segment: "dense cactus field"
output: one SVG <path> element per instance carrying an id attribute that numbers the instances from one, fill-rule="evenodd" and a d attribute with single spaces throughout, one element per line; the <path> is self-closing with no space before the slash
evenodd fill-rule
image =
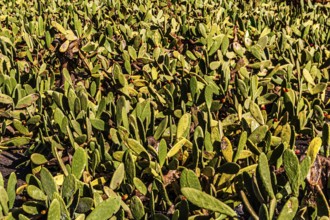
<path id="1" fill-rule="evenodd" d="M 161 219 L 183 220 L 218 219 L 329 219 L 330 185 L 330 125 L 329 77 L 330 57 L 330 4 L 325 1 L 300 0 L 296 1 L 192 0 L 55 0 L 1 0 L 0 5 L 0 219 L 64 219 L 95 220 L 118 219 Z"/>

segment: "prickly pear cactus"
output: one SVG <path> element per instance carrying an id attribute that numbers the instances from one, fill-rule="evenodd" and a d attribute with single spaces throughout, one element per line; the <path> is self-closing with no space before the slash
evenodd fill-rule
<path id="1" fill-rule="evenodd" d="M 125 0 L 71 1 L 62 0 L 45 1 L 2 0 L 0 6 L 0 219 L 160 219 L 326 219 L 329 215 L 329 156 L 330 132 L 329 125 L 330 9 L 328 1 L 274 1 L 215 0 L 129 1 Z"/>

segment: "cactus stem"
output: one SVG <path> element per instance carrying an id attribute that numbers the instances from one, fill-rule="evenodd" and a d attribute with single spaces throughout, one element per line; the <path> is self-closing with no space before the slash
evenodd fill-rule
<path id="1" fill-rule="evenodd" d="M 252 218 L 256 220 L 259 220 L 259 217 L 258 216 L 254 210 L 252 206 L 248 200 L 246 195 L 244 191 L 242 190 L 240 190 L 240 195 L 245 206 L 248 211 L 251 215 Z"/>

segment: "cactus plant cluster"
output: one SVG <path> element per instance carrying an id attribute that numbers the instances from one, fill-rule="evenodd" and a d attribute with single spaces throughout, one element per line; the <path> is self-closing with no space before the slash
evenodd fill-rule
<path id="1" fill-rule="evenodd" d="M 10 175 L 1 175 L 5 168 L 0 160 L 0 219 L 64 219 L 95 220 L 118 219 L 319 219 L 329 219 L 330 185 L 330 126 L 329 76 L 330 58 L 330 6 L 327 2 L 306 0 L 297 1 L 191 0 L 55 0 L 2 0 L 0 7 L 0 153 L 20 155 L 20 162 Z M 24 174 L 16 175 L 22 167 L 26 168 Z"/>

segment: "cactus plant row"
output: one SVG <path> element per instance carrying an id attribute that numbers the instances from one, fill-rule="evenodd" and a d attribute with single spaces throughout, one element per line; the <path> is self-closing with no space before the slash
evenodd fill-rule
<path id="1" fill-rule="evenodd" d="M 0 210 L 0 219 L 77 219 L 81 220 L 136 219 L 329 219 L 330 180 L 329 175 L 330 162 L 329 158 L 330 132 L 329 126 L 330 6 L 328 2 L 310 1 L 177 0 L 165 1 L 145 0 L 45 1 L 2 0 L 0 4 Z M 2 159 L 9 155 L 18 160 L 10 166 L 17 172 L 8 173 Z"/>

